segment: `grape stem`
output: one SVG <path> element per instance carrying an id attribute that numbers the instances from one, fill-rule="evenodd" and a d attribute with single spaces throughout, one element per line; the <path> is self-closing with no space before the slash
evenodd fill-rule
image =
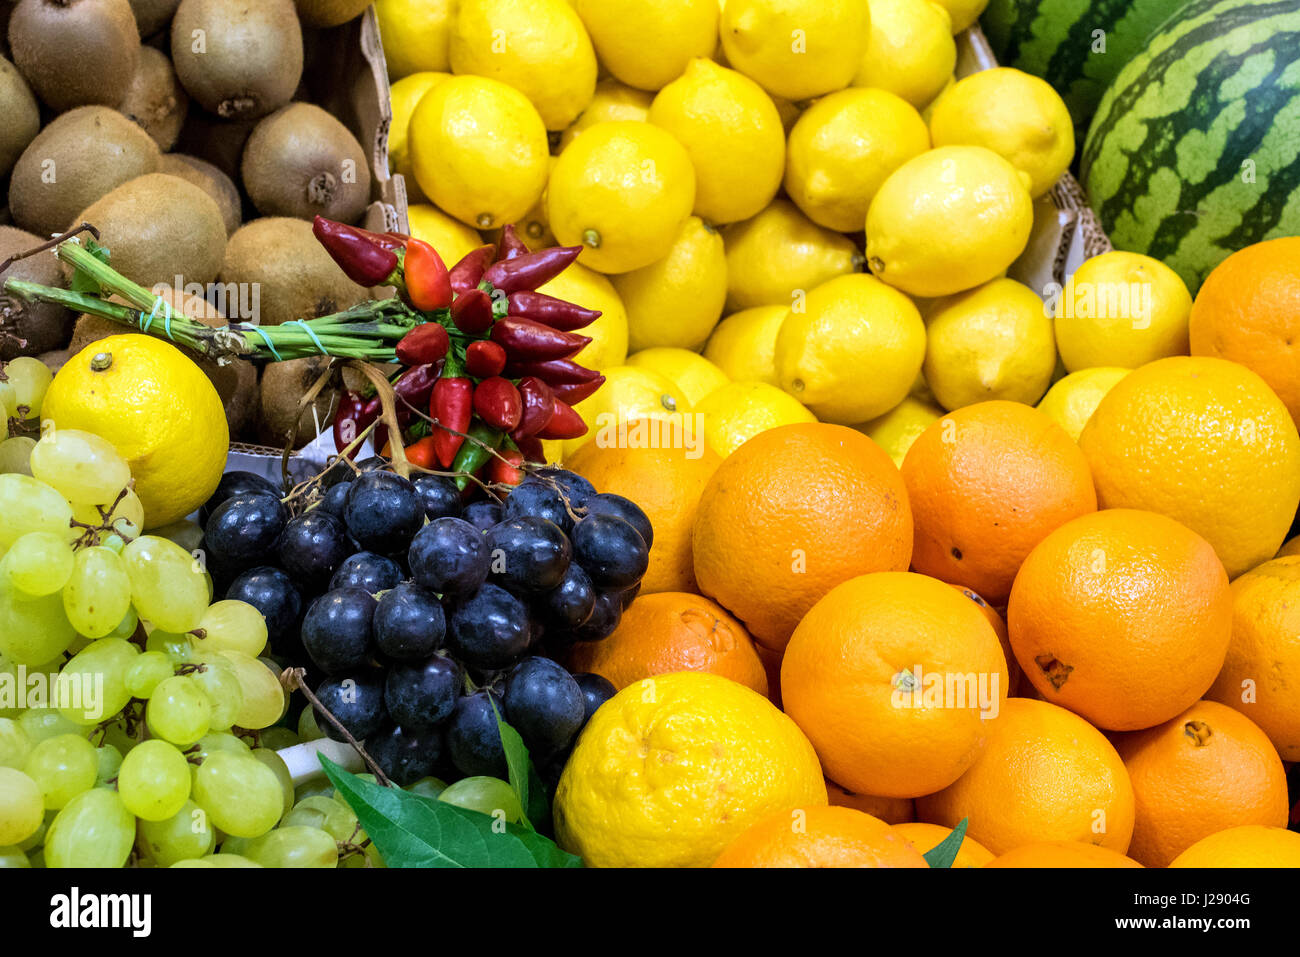
<path id="1" fill-rule="evenodd" d="M 378 765 L 346 727 L 324 706 L 303 680 L 306 672 L 304 668 L 286 668 L 280 675 L 281 684 L 290 692 L 300 691 L 313 707 L 329 721 L 331 725 L 345 737 L 346 741 L 360 756 L 382 786 L 393 787 L 392 783 Z"/>

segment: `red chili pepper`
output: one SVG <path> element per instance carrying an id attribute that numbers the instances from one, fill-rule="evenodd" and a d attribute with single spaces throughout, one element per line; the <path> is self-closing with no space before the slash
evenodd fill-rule
<path id="1" fill-rule="evenodd" d="M 600 375 L 595 379 L 585 383 L 569 384 L 559 384 L 551 387 L 555 397 L 570 405 L 575 405 L 593 394 L 606 382 L 606 376 Z"/>
<path id="2" fill-rule="evenodd" d="M 457 328 L 470 335 L 477 335 L 483 333 L 492 325 L 493 319 L 492 302 L 490 296 L 481 289 L 474 288 L 458 295 L 451 305 L 451 317 Z"/>
<path id="3" fill-rule="evenodd" d="M 435 322 L 428 322 L 416 327 L 399 341 L 395 348 L 396 359 L 404 365 L 413 366 L 433 363 L 445 357 L 450 347 L 449 335 L 443 326 Z"/>
<path id="4" fill-rule="evenodd" d="M 398 257 L 394 251 L 383 246 L 373 239 L 374 234 L 337 222 L 316 216 L 313 222 L 313 234 L 335 262 L 353 282 L 364 287 L 371 288 L 387 284 L 398 266 Z"/>
<path id="5" fill-rule="evenodd" d="M 489 244 L 472 250 L 453 266 L 449 272 L 449 277 L 454 293 L 463 294 L 469 290 L 476 288 L 482 279 L 487 268 L 492 262 L 497 247 Z"/>
<path id="6" fill-rule="evenodd" d="M 510 449 L 502 449 L 490 461 L 488 467 L 488 481 L 494 484 L 517 485 L 522 481 L 526 474 L 522 468 L 525 459 L 521 451 Z"/>
<path id="7" fill-rule="evenodd" d="M 466 348 L 465 357 L 466 371 L 475 378 L 487 378 L 501 375 L 506 365 L 506 354 L 504 349 L 496 343 L 486 340 L 471 342 Z"/>
<path id="8" fill-rule="evenodd" d="M 517 434 L 526 437 L 534 436 L 548 425 L 554 414 L 555 395 L 551 387 L 539 378 L 530 376 L 519 380 L 518 389 L 522 404 L 522 413 L 516 430 Z"/>
<path id="9" fill-rule="evenodd" d="M 386 425 L 381 422 L 375 428 L 372 434 L 372 445 L 377 454 L 383 454 L 380 450 L 386 449 L 388 445 L 388 430 Z"/>
<path id="10" fill-rule="evenodd" d="M 544 463 L 546 458 L 541 440 L 531 436 L 518 436 L 512 433 L 511 437 L 527 462 Z"/>
<path id="11" fill-rule="evenodd" d="M 405 454 L 408 461 L 413 465 L 426 469 L 435 469 L 437 460 L 436 443 L 433 435 L 422 438 L 405 448 Z"/>
<path id="12" fill-rule="evenodd" d="M 423 311 L 432 311 L 450 306 L 453 300 L 453 293 L 447 268 L 434 248 L 423 241 L 413 239 L 408 242 L 403 266 L 403 272 L 407 293 L 411 304 L 417 309 Z"/>
<path id="13" fill-rule="evenodd" d="M 508 432 L 519 424 L 522 411 L 522 403 L 520 393 L 514 384 L 508 380 L 497 376 L 487 378 L 479 383 L 474 392 L 473 405 L 474 412 L 486 423 L 493 428 Z"/>
<path id="14" fill-rule="evenodd" d="M 579 414 L 571 407 L 557 398 L 554 402 L 554 415 L 546 427 L 538 433 L 537 437 L 541 439 L 572 439 L 584 435 L 588 430 L 588 426 Z"/>
<path id="15" fill-rule="evenodd" d="M 437 362 L 408 368 L 394 384 L 394 390 L 396 397 L 396 409 L 399 421 L 404 424 L 415 411 L 425 408 L 436 384 L 439 380 L 439 370 Z"/>
<path id="16" fill-rule="evenodd" d="M 365 426 L 359 423 L 364 412 L 365 402 L 358 392 L 347 390 L 341 394 L 333 422 L 333 436 L 337 451 L 342 453 L 345 448 L 354 441 Z"/>
<path id="17" fill-rule="evenodd" d="M 583 246 L 564 247 L 553 247 L 495 263 L 489 267 L 483 277 L 496 289 L 508 294 L 512 292 L 535 289 L 557 276 L 579 256 Z"/>
<path id="18" fill-rule="evenodd" d="M 508 261 L 527 254 L 531 251 L 517 235 L 513 224 L 508 224 L 504 227 L 497 257 L 497 261 Z"/>
<path id="19" fill-rule="evenodd" d="M 566 384 L 580 384 L 590 382 L 600 377 L 600 373 L 584 367 L 569 359 L 555 359 L 544 361 L 509 361 L 504 374 L 511 378 L 521 378 L 527 376 L 536 376 L 553 387 Z"/>
<path id="20" fill-rule="evenodd" d="M 575 354 L 592 341 L 591 337 L 560 331 L 531 320 L 512 317 L 507 317 L 494 323 L 491 330 L 491 339 L 503 347 L 512 360 L 543 360 L 567 358 Z"/>
<path id="21" fill-rule="evenodd" d="M 507 301 L 511 316 L 533 320 L 556 329 L 571 331 L 588 326 L 603 314 L 545 294 L 532 291 L 521 291 L 509 294 Z"/>
<path id="22" fill-rule="evenodd" d="M 463 433 L 467 432 L 472 421 L 474 386 L 470 379 L 462 377 L 438 378 L 432 390 L 430 416 L 445 428 L 435 428 L 432 436 L 437 457 L 444 468 L 450 467 L 464 441 Z"/>

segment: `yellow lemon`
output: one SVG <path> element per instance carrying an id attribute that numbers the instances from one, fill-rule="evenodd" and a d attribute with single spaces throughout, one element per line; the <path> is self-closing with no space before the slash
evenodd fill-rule
<path id="1" fill-rule="evenodd" d="M 647 121 L 654 94 L 628 86 L 613 79 L 604 79 L 597 83 L 593 97 L 581 114 L 561 135 L 559 142 L 561 150 L 567 147 L 571 141 L 587 129 L 598 123 L 621 120 L 632 121 Z"/>
<path id="2" fill-rule="evenodd" d="M 130 466 L 136 494 L 143 506 L 145 528 L 158 528 L 183 518 L 204 504 L 220 482 L 229 449 L 229 434 L 222 402 L 208 377 L 172 344 L 147 335 L 127 334 L 96 341 L 68 360 L 50 384 L 43 401 L 42 416 L 58 428 L 88 431 L 111 443 Z"/>
<path id="3" fill-rule="evenodd" d="M 711 3 L 694 0 L 574 0 L 575 8 L 586 26 L 601 62 L 615 78 L 630 86 L 645 90 L 656 91 L 680 76 L 692 58 L 711 56 L 717 44 L 719 11 Z"/>
<path id="4" fill-rule="evenodd" d="M 604 438 L 615 433 L 621 424 L 642 420 L 653 420 L 675 428 L 692 427 L 687 416 L 692 409 L 683 391 L 664 375 L 649 369 L 624 365 L 601 370 L 607 380 L 596 393 L 574 406 L 588 426 L 589 432 L 564 444 L 565 459 L 589 441 L 598 440 L 607 445 L 614 443 Z"/>
<path id="5" fill-rule="evenodd" d="M 1189 326 L 1192 298 L 1180 276 L 1162 262 L 1138 253 L 1114 251 L 1086 260 L 1068 281 L 1056 302 L 1055 328 L 1058 348 L 1066 369 L 1073 371 L 1100 366 L 1136 368 L 1163 357 L 1189 353 Z"/>
<path id="6" fill-rule="evenodd" d="M 452 75 L 448 73 L 426 71 L 409 75 L 395 82 L 391 88 L 392 119 L 389 136 L 389 158 L 392 171 L 404 176 L 409 202 L 413 204 L 426 200 L 415 178 L 408 147 L 408 133 L 411 119 L 416 107 L 425 94 Z"/>
<path id="7" fill-rule="evenodd" d="M 642 268 L 611 278 L 627 310 L 631 351 L 638 351 L 655 346 L 674 346 L 689 349 L 701 348 L 720 319 L 727 293 L 726 262 L 723 240 L 720 235 L 697 217 L 692 216 L 683 224 L 673 245 L 663 258 Z"/>
<path id="8" fill-rule="evenodd" d="M 449 268 L 474 249 L 485 244 L 477 232 L 430 204 L 419 204 L 408 207 L 408 216 L 410 235 L 432 245 Z"/>
<path id="9" fill-rule="evenodd" d="M 828 800 L 816 752 L 795 723 L 761 695 L 732 680 L 704 672 L 679 672 L 648 678 L 627 686 L 598 710 L 580 736 L 559 783 L 554 803 L 556 835 L 561 846 L 581 856 L 589 866 L 701 867 L 710 865 L 731 840 L 764 816 L 799 806 L 824 806 Z"/>
<path id="10" fill-rule="evenodd" d="M 659 373 L 676 385 L 692 406 L 696 405 L 718 388 L 727 385 L 731 381 L 724 372 L 706 358 L 695 352 L 683 348 L 658 347 L 641 350 L 628 358 L 627 365 L 634 368 L 643 368 Z"/>
<path id="11" fill-rule="evenodd" d="M 396 80 L 421 71 L 449 72 L 449 42 L 457 0 L 376 0 L 375 7 L 390 79 Z"/>
<path id="12" fill-rule="evenodd" d="M 749 218 L 759 212 L 772 200 L 780 186 L 785 159 L 785 137 L 780 115 L 768 94 L 750 78 L 707 59 L 693 59 L 682 76 L 663 88 L 654 98 L 648 121 L 670 132 L 686 148 L 696 174 L 695 214 L 712 223 L 723 224 Z"/>
<path id="13" fill-rule="evenodd" d="M 934 108 L 947 90 L 951 88 L 957 82 L 955 74 L 948 77 L 947 81 L 937 96 L 922 110 L 921 115 L 926 124 L 928 130 L 933 114 Z"/>
<path id="14" fill-rule="evenodd" d="M 898 95 L 919 110 L 934 100 L 951 78 L 958 57 L 949 14 L 942 6 L 930 0 L 870 0 L 871 28 L 869 40 L 853 81 L 853 86 L 883 89 Z"/>
<path id="15" fill-rule="evenodd" d="M 784 181 L 787 194 L 814 223 L 841 233 L 860 230 L 871 201 L 887 177 L 902 164 L 930 149 L 929 133 L 917 110 L 895 94 L 878 89 L 847 89 L 819 99 L 803 113 L 790 133 Z"/>
<path id="16" fill-rule="evenodd" d="M 704 357 L 711 361 L 733 381 L 758 381 L 779 387 L 775 364 L 775 349 L 777 335 L 788 310 L 785 306 L 760 306 L 734 313 L 722 320 L 714 330 L 704 350 Z"/>
<path id="17" fill-rule="evenodd" d="M 454 73 L 492 77 L 520 90 L 533 103 L 548 130 L 563 130 L 573 122 L 593 98 L 598 68 L 592 44 L 578 15 L 565 0 L 461 0 L 450 39 L 450 62 Z"/>
<path id="18" fill-rule="evenodd" d="M 1077 441 L 1084 427 L 1103 397 L 1132 370 L 1116 367 L 1098 367 L 1078 371 L 1067 375 L 1053 384 L 1036 407 L 1062 427 Z"/>
<path id="19" fill-rule="evenodd" d="M 857 274 L 831 279 L 809 293 L 801 308 L 792 309 L 781 326 L 776 343 L 775 361 L 781 387 L 813 412 L 820 421 L 852 426 L 882 415 L 904 399 L 914 383 L 926 352 L 926 328 L 917 309 L 906 296 L 872 276 Z"/>
<path id="20" fill-rule="evenodd" d="M 669 253 L 692 209 L 695 192 L 695 176 L 687 151 L 671 134 L 649 123 L 630 121 L 614 121 L 593 125 L 561 152 L 547 187 L 547 215 L 554 234 L 563 245 L 584 245 L 581 262 L 603 273 L 623 273 L 646 266 Z"/>
<path id="21" fill-rule="evenodd" d="M 863 258 L 851 239 L 813 223 L 791 202 L 779 198 L 752 219 L 729 226 L 723 234 L 726 253 L 728 289 L 727 308 L 734 311 L 769 305 L 790 308 L 799 292 L 806 292 L 836 276 L 855 272 L 862 264 Z"/>
<path id="22" fill-rule="evenodd" d="M 871 203 L 866 222 L 868 265 L 876 276 L 914 296 L 939 297 L 970 289 L 1001 275 L 1024 251 L 1033 223 L 1033 203 L 1027 188 L 1028 177 L 991 150 L 974 146 L 953 146 L 934 149 L 905 163 L 886 180 Z"/>
<path id="23" fill-rule="evenodd" d="M 578 331 L 593 340 L 575 355 L 574 360 L 587 367 L 601 371 L 623 365 L 627 359 L 629 345 L 628 316 L 617 291 L 607 277 L 577 263 L 573 263 L 551 281 L 539 287 L 538 291 L 601 312 L 601 316 L 590 325 Z"/>
<path id="24" fill-rule="evenodd" d="M 954 34 L 958 34 L 970 27 L 980 16 L 988 4 L 989 0 L 934 0 L 938 5 L 944 8 L 949 15 L 952 24 L 951 29 Z"/>
<path id="25" fill-rule="evenodd" d="M 974 73 L 957 82 L 939 98 L 931 115 L 930 130 L 935 146 L 964 145 L 984 146 L 994 151 L 1031 177 L 1031 196 L 1039 197 L 1052 188 L 1069 167 L 1075 148 L 1073 122 L 1064 101 L 1046 81 L 1016 69 L 996 68 Z"/>
<path id="26" fill-rule="evenodd" d="M 549 150 L 546 128 L 534 107 L 524 95 L 509 85 L 487 77 L 455 76 L 437 85 L 421 99 L 413 115 L 408 135 L 412 165 L 421 189 L 435 204 L 463 222 L 484 230 L 500 227 L 521 217 L 536 203 L 546 186 Z"/>
<path id="27" fill-rule="evenodd" d="M 1220 869 L 1225 868 L 1300 868 L 1300 834 L 1281 827 L 1253 824 L 1227 828 L 1203 838 L 1178 855 L 1170 864 L 1170 868 Z"/>
<path id="28" fill-rule="evenodd" d="M 695 411 L 700 418 L 705 441 L 712 450 L 724 458 L 756 435 L 779 426 L 817 421 L 813 413 L 781 389 L 761 382 L 733 382 L 714 391 L 695 407 Z"/>
<path id="29" fill-rule="evenodd" d="M 1280 548 L 1275 557 L 1280 558 L 1294 556 L 1300 556 L 1300 536 L 1296 536 L 1288 541 Z"/>
<path id="30" fill-rule="evenodd" d="M 544 190 L 537 203 L 527 212 L 513 223 L 517 237 L 532 251 L 552 246 L 557 244 L 546 217 L 545 201 L 546 195 Z M 489 241 L 499 244 L 505 227 L 501 229 L 488 231 L 483 234 Z M 548 171 L 553 170 L 557 157 L 552 156 L 548 158 Z"/>
<path id="31" fill-rule="evenodd" d="M 731 66 L 757 81 L 769 93 L 796 101 L 818 96 L 848 87 L 859 67 L 871 29 L 870 11 L 867 0 L 730 0 L 722 13 L 720 30 L 723 49 Z"/>
<path id="32" fill-rule="evenodd" d="M 1003 278 L 934 303 L 928 315 L 926 356 L 923 371 L 926 381 L 939 403 L 950 411 L 979 402 L 1002 399 L 1028 404 L 1036 403 L 1049 388 L 1056 361 L 1052 324 L 1038 295 L 1022 283 Z"/>
<path id="33" fill-rule="evenodd" d="M 890 411 L 879 417 L 856 427 L 880 446 L 889 455 L 895 466 L 901 468 L 904 457 L 918 436 L 932 423 L 943 417 L 944 409 L 909 395 Z"/>

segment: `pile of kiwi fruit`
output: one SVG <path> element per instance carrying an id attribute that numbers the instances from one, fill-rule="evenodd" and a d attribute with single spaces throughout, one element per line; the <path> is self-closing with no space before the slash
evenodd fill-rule
<path id="1" fill-rule="evenodd" d="M 364 12 L 370 0 L 0 0 L 0 249 L 0 262 L 85 221 L 98 227 L 117 269 L 195 319 L 213 324 L 253 319 L 268 325 L 341 311 L 372 294 L 344 277 L 311 235 L 314 215 L 359 223 L 372 199 L 369 155 L 350 128 L 308 98 L 303 63 L 320 29 L 336 28 Z M 298 413 L 308 362 L 268 374 L 245 362 L 221 368 L 192 355 L 212 378 L 225 403 L 233 439 L 282 446 Z M 121 327 L 54 306 L 22 303 L 0 295 L 0 360 L 35 354 L 55 368 L 91 341 L 124 331 Z M 0 284 L 11 276 L 56 285 L 68 278 L 53 256 L 36 256 L 0 273 Z M 325 393 L 311 418 L 326 422 L 338 397 Z M 243 284 L 244 298 L 228 294 L 232 284 Z M 311 440 L 314 430 L 303 429 L 297 444 Z M 209 290 L 206 297 L 192 295 L 197 285 Z M 246 313 L 250 301 L 258 306 L 256 317 Z"/>

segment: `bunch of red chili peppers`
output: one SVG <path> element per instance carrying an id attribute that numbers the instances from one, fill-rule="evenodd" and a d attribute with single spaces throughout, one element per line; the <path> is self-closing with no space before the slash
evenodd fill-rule
<path id="1" fill-rule="evenodd" d="M 541 439 L 573 439 L 586 433 L 588 427 L 572 406 L 598 390 L 605 377 L 574 362 L 572 357 L 592 340 L 573 331 L 591 324 L 601 313 L 535 291 L 575 261 L 582 247 L 554 247 L 531 253 L 508 225 L 499 244 L 479 247 L 448 269 L 432 245 L 398 233 L 379 234 L 316 217 L 314 235 L 351 280 L 365 287 L 395 286 L 403 300 L 426 319 L 396 344 L 396 355 L 403 368 L 393 379 L 406 458 L 417 467 L 455 471 L 463 488 L 468 476 L 487 466 L 487 481 L 517 484 L 524 461 L 544 462 Z M 341 451 L 381 415 L 380 399 L 349 390 L 343 394 L 333 425 L 335 443 Z M 385 449 L 393 439 L 381 422 L 374 432 L 375 449 Z M 431 424 L 415 413 L 427 406 Z"/>

